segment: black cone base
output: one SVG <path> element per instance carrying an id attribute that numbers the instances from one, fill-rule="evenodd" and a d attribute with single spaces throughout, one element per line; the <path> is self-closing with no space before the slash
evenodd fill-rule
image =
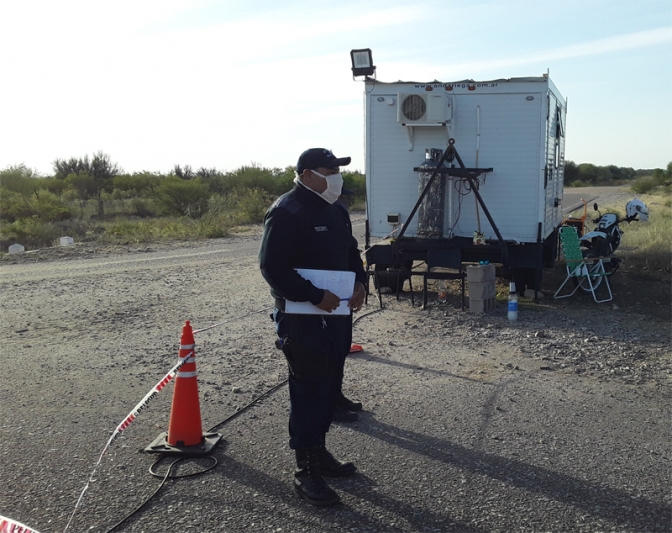
<path id="1" fill-rule="evenodd" d="M 167 432 L 162 432 L 143 452 L 152 453 L 157 453 L 175 455 L 186 455 L 197 456 L 208 455 L 222 439 L 222 435 L 218 433 L 204 433 L 202 443 L 192 446 L 173 446 L 167 442 Z"/>

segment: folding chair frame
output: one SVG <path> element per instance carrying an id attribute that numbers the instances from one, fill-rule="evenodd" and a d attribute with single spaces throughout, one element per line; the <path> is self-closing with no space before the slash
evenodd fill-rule
<path id="1" fill-rule="evenodd" d="M 591 293 L 595 302 L 600 303 L 611 301 L 613 297 L 608 278 L 611 273 L 605 270 L 602 258 L 583 258 L 581 254 L 580 246 L 575 228 L 571 226 L 563 226 L 560 231 L 560 239 L 566 262 L 567 276 L 559 288 L 554 295 L 554 299 L 560 299 L 569 297 L 573 295 L 580 289 L 584 290 L 588 289 Z M 593 277 L 604 277 L 604 282 L 610 297 L 603 299 L 598 299 L 596 292 L 598 287 L 593 285 Z M 562 290 L 571 278 L 579 280 L 571 293 L 563 295 L 559 295 Z M 589 263 L 595 263 L 591 269 Z M 588 283 L 588 288 L 583 284 Z"/>

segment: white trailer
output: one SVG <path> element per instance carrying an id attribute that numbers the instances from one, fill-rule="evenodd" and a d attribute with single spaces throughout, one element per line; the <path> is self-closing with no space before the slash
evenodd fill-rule
<path id="1" fill-rule="evenodd" d="M 562 221 L 566 102 L 547 74 L 540 77 L 516 78 L 479 82 L 474 81 L 417 83 L 405 82 L 383 83 L 367 76 L 365 80 L 365 153 L 367 196 L 367 238 L 395 235 L 394 262 L 400 261 L 398 252 L 406 250 L 406 258 L 420 259 L 431 250 L 453 250 L 460 263 L 487 259 L 509 267 L 541 269 L 542 265 L 551 266 L 555 258 L 557 229 Z M 437 174 L 428 188 L 432 174 Z"/>

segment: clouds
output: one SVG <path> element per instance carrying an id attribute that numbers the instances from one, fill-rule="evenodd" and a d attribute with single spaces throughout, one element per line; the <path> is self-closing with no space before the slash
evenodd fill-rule
<path id="1" fill-rule="evenodd" d="M 517 67 L 522 65 L 543 64 L 550 65 L 555 62 L 591 56 L 596 56 L 634 50 L 672 43 L 672 26 L 620 35 L 553 48 L 545 48 L 515 55 L 508 55 L 504 57 L 456 63 L 451 64 L 449 68 L 452 72 L 461 73 L 467 71 L 475 73 L 502 71 L 510 67 Z M 542 46 L 549 43 L 543 41 Z"/>
<path id="2" fill-rule="evenodd" d="M 555 83 L 573 102 L 569 118 L 568 157 L 577 160 L 638 166 L 664 165 L 668 156 L 654 153 L 650 147 L 667 134 L 670 111 L 663 109 L 662 94 L 652 90 L 636 108 L 621 110 L 633 128 L 644 130 L 638 163 L 575 130 L 570 125 L 600 120 L 613 130 L 611 110 L 618 106 L 614 80 L 623 74 L 618 62 L 629 64 L 628 76 L 648 79 L 652 86 L 669 87 L 671 74 L 660 66 L 671 59 L 669 8 L 654 0 L 635 5 L 619 0 L 541 4 L 530 0 L 460 2 L 453 0 L 402 1 L 302 0 L 237 2 L 232 0 L 121 0 L 111 3 L 76 0 L 46 1 L 27 0 L 0 5 L 0 71 L 4 74 L 0 110 L 0 168 L 21 162 L 49 173 L 53 159 L 105 150 L 127 170 L 168 170 L 176 163 L 231 169 L 254 160 L 265 166 L 286 166 L 307 146 L 323 145 L 353 156 L 353 167 L 363 169 L 363 132 L 362 85 L 351 78 L 349 51 L 354 48 L 372 47 L 380 80 L 488 79 L 542 74 L 549 67 Z M 645 105 L 656 109 L 644 123 Z M 637 60 L 657 55 L 656 61 Z"/>

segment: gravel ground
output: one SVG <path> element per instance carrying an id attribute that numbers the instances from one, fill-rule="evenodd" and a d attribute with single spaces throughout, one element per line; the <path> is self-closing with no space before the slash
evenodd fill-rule
<path id="1" fill-rule="evenodd" d="M 350 357 L 346 367 L 346 394 L 363 401 L 366 409 L 357 423 L 334 425 L 327 442 L 336 456 L 353 460 L 360 469 L 356 477 L 329 482 L 342 495 L 342 505 L 321 510 L 302 503 L 291 491 L 293 457 L 287 447 L 288 392 L 283 386 L 226 424 L 220 423 L 287 378 L 282 354 L 274 349 L 268 290 L 256 267 L 259 227 L 246 234 L 215 241 L 166 245 L 103 247 L 80 245 L 8 258 L 0 265 L 0 313 L 5 377 L 0 383 L 0 480 L 0 513 L 45 533 L 63 531 L 103 446 L 115 427 L 175 362 L 181 325 L 189 318 L 196 329 L 221 324 L 196 335 L 203 429 L 216 428 L 224 439 L 214 453 L 219 465 L 203 475 L 168 481 L 146 506 L 117 530 L 133 532 L 190 531 L 428 532 L 620 532 L 671 531 L 670 491 L 672 358 L 670 347 L 669 285 L 651 280 L 646 289 L 660 297 L 656 305 L 623 305 L 629 289 L 626 277 L 614 278 L 615 303 L 598 306 L 585 298 L 523 302 L 518 322 L 508 322 L 503 304 L 485 316 L 459 311 L 457 291 L 452 290 L 447 304 L 432 303 L 427 311 L 412 307 L 408 295 L 385 297 L 384 311 L 371 298 L 355 324 L 355 339 L 365 350 Z M 153 494 L 162 481 L 147 473 L 156 456 L 138 453 L 167 427 L 173 386 L 169 386 L 151 402 L 105 456 L 68 531 L 106 531 Z M 183 462 L 177 472 L 188 473 L 209 466 L 206 459 Z M 165 474 L 168 462 L 162 459 L 156 470 Z"/>

